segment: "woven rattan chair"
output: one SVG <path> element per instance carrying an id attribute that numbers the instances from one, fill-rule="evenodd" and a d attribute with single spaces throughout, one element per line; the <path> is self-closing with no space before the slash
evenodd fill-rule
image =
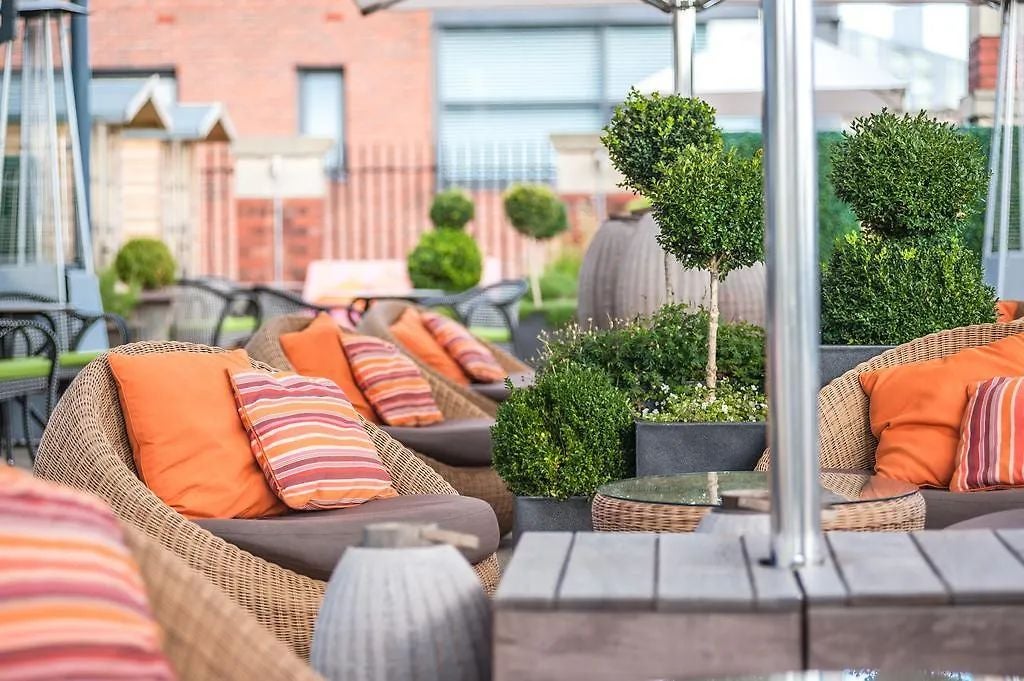
<path id="1" fill-rule="evenodd" d="M 249 681 L 253 679 L 268 681 L 315 681 L 322 678 L 271 634 L 248 612 L 241 608 L 173 553 L 135 527 L 124 524 L 125 541 L 140 569 L 153 614 L 163 632 L 162 649 L 179 678 L 194 681 Z"/>
<path id="2" fill-rule="evenodd" d="M 869 418 L 869 400 L 859 384 L 859 375 L 863 372 L 949 356 L 965 349 L 987 344 L 1009 336 L 1024 333 L 1024 320 L 1006 324 L 986 324 L 941 331 L 893 348 L 854 368 L 834 380 L 819 392 L 820 453 L 822 469 L 874 470 L 877 441 L 871 433 Z M 767 470 L 770 466 L 771 454 L 767 451 L 758 463 L 755 470 Z"/>
<path id="3" fill-rule="evenodd" d="M 492 416 L 497 414 L 497 402 L 477 392 L 470 387 L 460 385 L 443 376 L 428 366 L 418 361 L 391 333 L 390 327 L 411 304 L 400 301 L 382 301 L 372 306 L 363 316 L 357 327 L 359 332 L 386 340 L 402 348 L 412 359 L 418 363 L 425 373 L 431 375 L 470 402 Z M 510 374 L 531 373 L 533 369 L 509 353 L 494 344 L 478 339 L 487 346 L 504 369 Z"/>
<path id="4" fill-rule="evenodd" d="M 173 510 L 155 495 L 138 478 L 113 375 L 105 355 L 86 366 L 67 390 L 51 417 L 39 449 L 34 471 L 41 477 L 94 493 L 104 499 L 122 519 L 159 541 L 223 591 L 302 657 L 308 657 L 313 626 L 326 584 L 298 574 L 257 557 L 217 537 Z M 457 494 L 453 488 L 414 455 L 375 426 L 364 424 L 400 494 Z M 145 342 L 121 346 L 111 352 L 133 355 L 175 351 L 203 353 L 227 352 L 219 348 L 173 342 Z M 496 558 L 492 556 L 474 567 L 488 591 L 495 589 L 499 572 Z M 273 368 L 253 360 L 253 367 L 268 370 Z"/>
<path id="5" fill-rule="evenodd" d="M 503 535 L 510 530 L 513 522 L 513 499 L 504 483 L 492 467 L 459 467 L 448 465 L 416 452 L 418 457 L 434 470 L 462 495 L 479 498 L 487 502 L 494 510 L 498 520 L 499 530 Z M 294 370 L 281 346 L 280 339 L 281 334 L 299 331 L 306 328 L 313 319 L 304 315 L 290 315 L 275 318 L 265 322 L 253 336 L 246 348 L 252 358 L 283 370 Z M 447 420 L 482 418 L 488 416 L 474 404 L 466 400 L 462 394 L 453 390 L 450 383 L 433 373 L 425 373 L 425 377 L 430 386 L 435 400 Z"/>

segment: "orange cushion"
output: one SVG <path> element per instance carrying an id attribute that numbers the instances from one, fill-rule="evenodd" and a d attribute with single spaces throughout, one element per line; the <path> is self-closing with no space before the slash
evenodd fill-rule
<path id="1" fill-rule="evenodd" d="M 504 381 L 508 374 L 498 362 L 489 348 L 477 339 L 461 324 L 439 314 L 431 312 L 423 312 L 421 316 L 422 322 L 438 342 L 472 380 L 479 383 L 491 383 Z"/>
<path id="2" fill-rule="evenodd" d="M 379 424 L 379 419 L 356 382 L 347 358 L 341 346 L 340 331 L 336 322 L 327 313 L 320 313 L 303 331 L 282 334 L 280 338 L 282 348 L 290 363 L 296 372 L 303 375 L 328 379 L 340 388 L 356 410 L 362 417 L 372 423 Z"/>
<path id="3" fill-rule="evenodd" d="M 135 356 L 109 354 L 109 363 L 118 387 L 128 435 L 140 478 L 159 498 L 188 518 L 255 518 L 283 513 L 287 509 L 269 487 L 251 450 L 248 437 L 239 417 L 227 370 L 251 369 L 247 353 L 243 349 L 225 353 L 170 352 Z"/>
<path id="4" fill-rule="evenodd" d="M 435 401 L 429 385 L 414 362 L 400 353 L 396 347 L 382 340 L 372 337 L 347 334 L 342 336 L 342 343 L 360 387 L 385 423 L 392 426 L 425 426 L 443 421 L 443 415 Z"/>
<path id="5" fill-rule="evenodd" d="M 949 489 L 958 492 L 1019 487 L 1024 486 L 1024 377 L 999 377 L 970 386 L 968 403 L 962 424 L 955 471 Z"/>
<path id="6" fill-rule="evenodd" d="M 396 322 L 390 326 L 390 331 L 401 346 L 418 360 L 450 380 L 467 387 L 471 382 L 460 366 L 450 355 L 424 324 L 419 312 L 414 307 L 408 307 Z"/>
<path id="7" fill-rule="evenodd" d="M 1020 301 L 999 300 L 996 305 L 997 315 L 997 322 L 1002 323 L 1012 322 L 1018 318 L 1020 314 Z"/>
<path id="8" fill-rule="evenodd" d="M 968 386 L 999 376 L 1024 375 L 1024 334 L 1002 339 L 988 345 L 967 349 L 948 357 L 861 373 L 860 383 L 870 400 L 870 428 L 879 442 L 876 452 L 876 473 L 922 486 L 945 488 L 949 486 L 954 470 L 961 425 L 968 399 Z"/>

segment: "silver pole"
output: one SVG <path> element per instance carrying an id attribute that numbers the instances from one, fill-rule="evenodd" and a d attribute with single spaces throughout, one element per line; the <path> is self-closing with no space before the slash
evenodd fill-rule
<path id="1" fill-rule="evenodd" d="M 44 13 L 40 19 L 44 36 L 45 55 L 47 123 L 50 152 L 50 179 L 52 183 L 52 197 L 55 261 L 57 273 L 57 281 L 58 301 L 63 302 L 67 301 L 65 263 L 63 207 L 61 202 L 56 103 L 55 98 L 55 80 L 53 54 L 53 44 L 50 23 L 51 13 Z"/>
<path id="2" fill-rule="evenodd" d="M 1018 4 L 1017 0 L 1004 0 L 1003 9 L 1003 23 L 1001 39 L 1001 56 L 1005 52 L 1005 61 L 1002 81 L 996 86 L 1003 90 L 1001 99 L 1002 111 L 1001 143 L 999 189 L 999 238 L 996 286 L 997 298 L 1003 298 L 1004 294 L 1010 218 L 1010 204 L 1012 188 L 1013 144 L 1015 129 L 1015 109 L 1018 72 L 1017 35 L 1017 22 Z"/>
<path id="3" fill-rule="evenodd" d="M 989 168 L 990 174 L 985 216 L 983 243 L 983 255 L 987 258 L 992 256 L 996 217 L 998 209 L 995 199 L 998 185 L 998 172 L 1000 168 L 1000 156 L 1002 136 L 1006 122 L 1003 118 L 1004 82 L 1007 72 L 1008 40 L 1001 40 L 999 54 L 993 118 L 992 135 L 990 142 L 990 155 Z M 1008 32 L 1009 4 L 1004 4 L 1002 8 L 1002 24 L 1001 35 L 1005 36 Z"/>
<path id="4" fill-rule="evenodd" d="M 16 242 L 17 240 L 18 265 L 25 265 L 27 258 L 27 241 L 28 219 L 27 213 L 29 188 L 28 184 L 29 180 L 28 170 L 29 164 L 29 117 L 35 113 L 30 110 L 28 104 L 33 93 L 30 86 L 33 80 L 34 66 L 31 60 L 31 52 L 29 48 L 28 35 L 29 23 L 26 19 L 23 24 L 21 87 L 21 109 L 19 121 L 20 135 L 17 229 Z"/>
<path id="5" fill-rule="evenodd" d="M 63 71 L 63 79 L 72 157 L 72 164 L 74 183 L 74 194 L 77 217 L 77 229 L 78 245 L 81 251 L 82 263 L 86 273 L 91 275 L 94 269 L 89 212 L 87 198 L 90 189 L 85 186 L 86 180 L 84 164 L 89 161 L 82 156 L 82 141 L 79 136 L 78 117 L 76 97 L 71 77 L 71 60 L 68 42 L 68 26 L 61 17 L 57 14 L 59 41 Z"/>
<path id="6" fill-rule="evenodd" d="M 693 58 L 695 46 L 696 22 L 697 8 L 683 0 L 676 0 L 676 6 L 672 13 L 674 64 L 674 92 L 688 98 L 694 96 L 693 65 Z"/>
<path id="7" fill-rule="evenodd" d="M 818 386 L 819 309 L 816 144 L 813 89 L 814 12 L 812 0 L 764 0 L 765 94 L 764 114 L 766 189 L 766 251 L 768 267 L 768 365 L 771 447 L 773 452 L 772 479 L 772 548 L 775 564 L 785 569 L 817 562 L 822 556 L 817 398 Z"/>

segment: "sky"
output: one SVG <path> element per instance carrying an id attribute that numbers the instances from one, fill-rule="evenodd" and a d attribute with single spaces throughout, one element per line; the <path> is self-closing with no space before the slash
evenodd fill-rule
<path id="1" fill-rule="evenodd" d="M 840 6 L 840 17 L 843 24 L 852 29 L 883 38 L 895 38 L 921 45 L 926 49 L 960 59 L 967 60 L 969 46 L 968 25 L 968 7 L 964 5 L 926 5 L 915 7 L 894 7 L 890 5 L 861 4 Z"/>

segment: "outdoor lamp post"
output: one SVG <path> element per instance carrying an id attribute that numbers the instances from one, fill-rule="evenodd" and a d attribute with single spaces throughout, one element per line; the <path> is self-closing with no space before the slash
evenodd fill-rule
<path id="1" fill-rule="evenodd" d="M 695 49 L 696 17 L 698 11 L 717 5 L 722 0 L 644 0 L 644 2 L 672 15 L 673 44 L 674 87 L 676 93 L 691 98 L 694 93 L 693 68 L 693 57 Z"/>

